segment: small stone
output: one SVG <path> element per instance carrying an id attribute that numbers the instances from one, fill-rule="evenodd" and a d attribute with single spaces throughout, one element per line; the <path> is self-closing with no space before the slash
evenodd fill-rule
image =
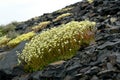
<path id="1" fill-rule="evenodd" d="M 93 67 L 86 72 L 85 73 L 85 74 L 90 75 L 94 75 L 98 73 L 100 71 L 98 67 L 94 66 L 96 67 Z"/>
<path id="2" fill-rule="evenodd" d="M 111 17 L 113 18 L 110 18 L 111 23 L 116 22 L 117 18 Z"/>
<path id="3" fill-rule="evenodd" d="M 82 73 L 84 73 L 90 69 L 90 67 L 86 67 L 82 69 L 79 71 Z"/>
<path id="4" fill-rule="evenodd" d="M 82 66 L 80 65 L 75 64 L 77 65 L 72 65 L 66 69 L 68 70 L 66 71 L 74 71 L 76 69 L 80 68 Z"/>
<path id="5" fill-rule="evenodd" d="M 111 34 L 116 33 L 120 33 L 120 27 L 113 27 L 109 29 L 109 31 Z"/>
<path id="6" fill-rule="evenodd" d="M 120 64 L 120 54 L 117 54 L 116 57 L 117 57 L 116 62 Z"/>
<path id="7" fill-rule="evenodd" d="M 90 79 L 93 80 L 99 80 L 99 78 L 95 75 Z"/>
<path id="8" fill-rule="evenodd" d="M 59 65 L 60 65 L 66 62 L 66 61 L 61 60 L 61 61 L 54 62 L 48 65 L 54 66 Z"/>
<path id="9" fill-rule="evenodd" d="M 3 60 L 5 58 L 5 54 L 3 53 L 1 53 L 0 56 L 0 60 Z"/>
<path id="10" fill-rule="evenodd" d="M 67 76 L 63 79 L 66 80 L 72 80 L 72 76 Z"/>
<path id="11" fill-rule="evenodd" d="M 76 74 L 75 77 L 79 77 L 83 75 L 82 73 L 78 73 L 80 74 Z"/>
<path id="12" fill-rule="evenodd" d="M 107 65 L 107 69 L 110 70 L 114 70 L 113 65 L 112 64 L 108 62 Z"/>
<path id="13" fill-rule="evenodd" d="M 97 75 L 101 77 L 99 78 L 113 78 L 114 77 L 113 74 L 117 72 L 114 70 L 102 70 L 104 71 L 100 71 Z"/>
<path id="14" fill-rule="evenodd" d="M 12 80 L 32 80 L 34 79 L 29 79 L 29 74 L 25 74 L 27 75 L 23 75 L 12 78 Z M 40 79 L 35 79 L 38 80 Z"/>
<path id="15" fill-rule="evenodd" d="M 41 71 L 35 71 L 37 72 L 33 72 L 29 78 L 31 80 L 39 80 L 39 78 L 42 73 Z"/>

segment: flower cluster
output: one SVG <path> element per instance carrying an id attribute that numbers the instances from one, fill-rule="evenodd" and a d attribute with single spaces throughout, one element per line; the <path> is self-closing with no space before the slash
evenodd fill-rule
<path id="1" fill-rule="evenodd" d="M 86 0 L 90 3 L 94 2 L 94 0 Z"/>
<path id="2" fill-rule="evenodd" d="M 42 29 L 45 28 L 49 23 L 50 25 L 50 21 L 43 21 L 45 22 L 41 22 L 36 26 L 32 27 L 32 30 L 36 32 L 37 32 Z"/>
<path id="3" fill-rule="evenodd" d="M 55 61 L 64 59 L 65 60 L 70 58 L 74 56 L 76 52 L 81 46 L 81 45 L 85 44 L 89 44 L 94 38 L 95 22 L 85 21 L 78 22 L 76 21 L 72 21 L 66 24 L 60 25 L 62 26 L 52 28 L 45 31 L 43 31 L 38 35 L 32 38 L 30 42 L 28 43 L 26 43 L 26 45 L 21 54 L 19 53 L 18 55 L 19 61 L 21 65 L 24 65 L 25 70 L 30 71 L 34 71 L 43 69 L 44 67 L 50 63 Z"/>
<path id="4" fill-rule="evenodd" d="M 13 47 L 19 44 L 20 42 L 31 39 L 34 35 L 35 37 L 35 32 L 31 31 L 33 32 L 29 32 L 25 34 L 23 34 L 19 36 L 14 39 L 10 40 L 7 44 L 9 47 Z"/>
<path id="5" fill-rule="evenodd" d="M 6 36 L 2 36 L 1 38 L 0 36 L 0 48 L 5 47 L 8 42 L 8 41 L 11 39 Z"/>
<path id="6" fill-rule="evenodd" d="M 62 14 L 55 18 L 53 21 L 57 21 L 65 17 L 72 15 L 72 13 L 66 13 Z"/>
<path id="7" fill-rule="evenodd" d="M 59 12 L 60 13 L 68 11 L 74 8 L 75 7 L 68 7 L 61 9 L 55 12 Z"/>

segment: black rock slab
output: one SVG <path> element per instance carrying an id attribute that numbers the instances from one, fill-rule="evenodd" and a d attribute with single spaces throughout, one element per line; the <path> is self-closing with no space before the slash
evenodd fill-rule
<path id="1" fill-rule="evenodd" d="M 12 50 L 8 52 L 7 51 L 4 55 L 3 53 L 1 60 L 0 58 L 0 70 L 2 70 L 2 71 L 0 75 L 1 77 L 4 73 L 5 75 L 3 76 L 11 75 L 15 75 L 13 76 L 17 75 L 22 74 L 25 72 L 21 70 L 23 69 L 17 68 L 18 62 L 18 60 L 16 59 L 18 59 L 16 51 L 20 52 L 21 54 L 22 49 L 23 49 L 26 42 L 23 42 L 21 43 L 16 47 Z M 10 80 L 12 79 L 7 79 L 6 77 L 6 80 Z M 5 78 L 1 79 L 0 80 L 5 80 L 3 79 Z"/>

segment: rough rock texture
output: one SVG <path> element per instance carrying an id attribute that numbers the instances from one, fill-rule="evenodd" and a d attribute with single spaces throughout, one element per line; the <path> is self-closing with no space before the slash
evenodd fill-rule
<path id="1" fill-rule="evenodd" d="M 85 1 L 76 3 L 70 6 L 74 7 L 72 10 L 68 11 L 66 11 L 74 14 L 71 16 L 66 17 L 61 20 L 57 21 L 58 22 L 53 22 L 49 25 L 46 27 L 49 28 L 55 26 L 57 26 L 63 23 L 66 23 L 72 20 L 80 21 L 83 20 L 88 19 L 97 23 L 96 27 L 97 29 L 95 39 L 96 41 L 97 42 L 87 47 L 80 49 L 73 58 L 66 61 L 60 62 L 47 66 L 44 70 L 31 73 L 24 73 L 24 72 L 21 67 L 15 67 L 9 72 L 7 72 L 3 67 L 0 71 L 0 80 L 120 80 L 120 0 L 94 0 L 94 2 L 90 4 L 89 3 Z M 17 30 L 22 32 L 20 33 L 24 32 L 27 27 L 38 24 L 40 22 L 48 20 L 52 21 L 55 17 L 65 12 L 52 12 L 54 13 L 45 14 L 35 19 L 34 18 L 23 23 L 19 25 L 16 29 Z M 1 65 L 1 58 L 0 60 L 0 67 Z"/>
<path id="2" fill-rule="evenodd" d="M 23 74 L 24 72 L 22 68 L 23 67 L 17 66 L 18 64 L 17 56 L 17 52 L 21 52 L 24 47 L 24 46 L 26 42 L 23 42 L 20 44 L 12 50 L 10 51 L 0 53 L 0 80 L 11 80 L 13 77 Z"/>

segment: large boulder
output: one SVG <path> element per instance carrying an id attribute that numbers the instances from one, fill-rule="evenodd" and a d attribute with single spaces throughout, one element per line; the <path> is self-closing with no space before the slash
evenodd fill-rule
<path id="1" fill-rule="evenodd" d="M 10 76 L 10 74 L 12 78 L 13 76 L 18 75 L 24 73 L 20 70 L 22 70 L 21 67 L 18 66 L 18 61 L 17 52 L 21 52 L 22 51 L 24 47 L 26 42 L 21 42 L 18 46 L 13 49 L 13 50 L 0 53 L 0 72 L 1 70 L 0 74 L 1 78 L 0 76 L 0 80 L 8 80 L 8 77 L 5 77 L 6 76 Z M 3 76 L 4 74 L 4 77 Z"/>

